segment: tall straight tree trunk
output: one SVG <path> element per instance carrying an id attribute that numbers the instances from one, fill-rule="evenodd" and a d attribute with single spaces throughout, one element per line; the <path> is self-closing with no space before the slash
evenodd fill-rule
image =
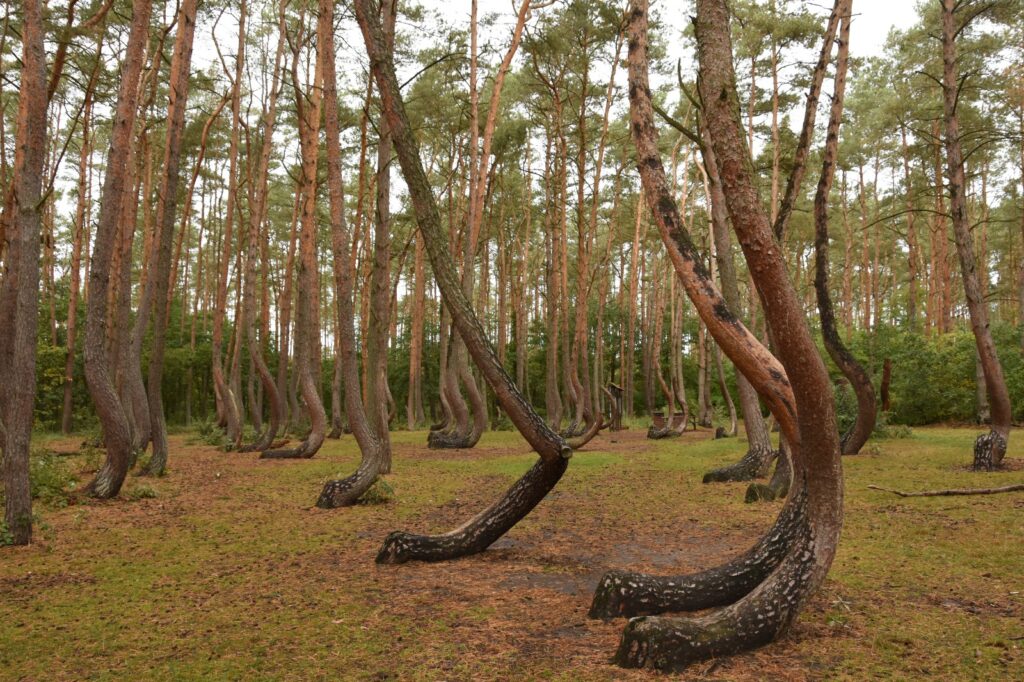
<path id="1" fill-rule="evenodd" d="M 277 380 L 277 390 L 286 408 L 282 416 L 282 431 L 286 431 L 289 418 L 294 424 L 298 417 L 297 412 L 289 403 L 286 397 L 290 396 L 288 373 L 290 346 L 294 341 L 291 334 L 294 269 L 298 230 L 302 199 L 301 182 L 293 203 L 291 225 L 283 285 L 278 304 L 280 327 L 280 342 L 278 355 Z"/>
<path id="2" fill-rule="evenodd" d="M 86 225 L 87 217 L 87 208 L 90 203 L 89 184 L 90 161 L 92 150 L 92 138 L 91 134 L 93 95 L 99 70 L 99 59 L 93 71 L 85 91 L 82 114 L 82 132 L 78 171 L 79 175 L 77 186 L 77 205 L 73 227 L 72 250 L 70 265 L 70 285 L 66 326 L 64 389 L 61 425 L 62 433 L 69 435 L 73 428 L 73 395 L 78 319 L 77 311 L 81 288 L 81 266 L 88 229 Z M 97 52 L 102 46 L 102 37 L 97 42 Z"/>
<path id="3" fill-rule="evenodd" d="M 299 263 L 298 286 L 302 294 L 299 298 L 296 314 L 295 369 L 298 390 L 301 394 L 310 423 L 310 430 L 305 439 L 296 448 L 284 450 L 263 450 L 260 458 L 310 458 L 318 452 L 326 436 L 327 418 L 320 395 L 320 352 L 319 327 L 320 289 L 316 239 L 317 224 L 316 207 L 319 126 L 321 118 L 323 61 L 318 58 L 308 93 L 301 90 L 298 74 L 298 46 L 293 52 L 291 73 L 295 96 L 302 164 L 302 203 L 299 240 Z"/>
<path id="4" fill-rule="evenodd" d="M 909 152 L 907 143 L 906 126 L 901 124 L 900 128 L 902 157 L 904 176 L 904 187 L 907 215 L 908 275 L 907 323 L 911 331 L 916 331 L 918 326 L 918 303 L 919 247 L 916 230 L 912 180 L 910 171 Z M 845 190 L 843 195 L 845 203 Z"/>
<path id="5" fill-rule="evenodd" d="M 820 586 L 834 557 L 842 518 L 842 481 L 835 414 L 830 400 L 821 399 L 831 391 L 826 369 L 817 353 L 799 301 L 790 282 L 766 212 L 753 180 L 756 176 L 739 117 L 727 3 L 722 0 L 698 0 L 696 25 L 699 61 L 699 90 L 718 162 L 730 216 L 764 303 L 764 309 L 785 370 L 727 309 L 686 232 L 668 188 L 658 152 L 647 78 L 646 2 L 635 0 L 629 13 L 631 124 L 643 186 L 675 266 L 697 309 L 721 346 L 770 403 L 788 440 L 794 443 L 794 490 L 773 529 L 745 555 L 725 566 L 669 581 L 633 574 L 610 574 L 601 580 L 591 615 L 662 612 L 669 597 L 674 611 L 722 607 L 701 618 L 641 617 L 628 621 L 615 660 L 622 666 L 679 670 L 696 661 L 741 652 L 771 642 L 787 630 L 810 595 Z"/>
<path id="6" fill-rule="evenodd" d="M 988 470 L 1000 466 L 1006 451 L 1012 416 L 1009 396 L 1003 372 L 989 326 L 988 311 L 978 274 L 966 204 L 966 181 L 957 107 L 961 84 L 958 73 L 956 37 L 963 28 L 955 13 L 961 4 L 953 0 L 941 0 L 942 11 L 943 101 L 943 115 L 950 213 L 971 324 L 988 394 L 991 413 L 991 431 L 979 436 L 974 445 L 974 468 Z"/>
<path id="7" fill-rule="evenodd" d="M 168 453 L 167 431 L 162 396 L 163 363 L 168 321 L 167 301 L 176 216 L 181 148 L 187 102 L 192 49 L 198 0 L 182 0 L 177 20 L 178 29 L 170 69 L 169 96 L 164 162 L 164 172 L 159 195 L 157 213 L 160 236 L 155 267 L 151 267 L 153 299 L 153 339 L 148 366 L 147 394 L 152 437 L 152 454 L 145 472 L 150 475 L 161 475 L 165 472 Z"/>
<path id="8" fill-rule="evenodd" d="M 255 177 L 250 176 L 250 208 L 246 244 L 243 301 L 245 325 L 238 333 L 245 335 L 251 367 L 257 373 L 265 395 L 269 401 L 270 417 L 266 430 L 259 434 L 253 443 L 242 446 L 241 451 L 263 451 L 270 447 L 281 426 L 285 410 L 284 399 L 264 358 L 263 351 L 257 331 L 256 286 L 261 227 L 266 219 L 268 204 L 267 200 L 269 163 L 273 147 L 274 126 L 277 112 L 277 103 L 282 85 L 281 73 L 286 31 L 285 16 L 285 0 L 281 0 L 279 8 L 278 39 L 275 55 L 270 94 L 263 116 L 261 147 Z"/>
<path id="9" fill-rule="evenodd" d="M 499 362 L 469 301 L 465 296 L 449 254 L 448 242 L 443 233 L 438 207 L 423 169 L 418 148 L 402 102 L 391 54 L 387 49 L 382 30 L 370 0 L 355 0 L 355 9 L 397 154 L 439 287 L 450 308 L 454 322 L 478 368 L 486 379 L 504 411 L 542 458 L 498 502 L 452 532 L 438 536 L 419 536 L 398 532 L 389 536 L 377 557 L 378 562 L 395 563 L 411 559 L 442 560 L 482 551 L 531 511 L 557 483 L 566 469 L 572 449 L 536 415 Z"/>
<path id="10" fill-rule="evenodd" d="M 635 346 L 637 310 L 636 305 L 639 281 L 639 252 L 641 241 L 641 233 L 644 199 L 640 196 L 637 201 L 634 231 L 630 259 L 630 275 L 628 293 L 629 312 L 628 317 L 628 330 L 625 339 L 625 346 L 622 363 L 622 384 L 625 394 L 625 414 L 630 417 L 634 416 L 634 402 L 635 390 L 634 386 L 635 372 Z"/>
<path id="11" fill-rule="evenodd" d="M 417 232 L 415 236 L 413 275 L 413 304 L 411 314 L 409 375 L 409 386 L 407 400 L 407 428 L 412 430 L 424 422 L 423 399 L 423 358 L 425 295 L 426 289 L 424 259 L 425 254 L 422 236 Z"/>
<path id="12" fill-rule="evenodd" d="M 838 52 L 834 91 L 827 129 L 821 176 L 817 187 L 814 204 L 815 238 L 815 288 L 823 339 L 826 350 L 852 386 L 857 398 L 858 410 L 855 424 L 841 437 L 841 451 L 843 455 L 857 454 L 872 434 L 876 420 L 877 410 L 874 387 L 866 370 L 847 349 L 838 332 L 829 284 L 829 240 L 828 227 L 829 199 L 834 178 L 844 100 L 849 47 L 850 16 L 852 12 L 852 0 L 842 0 L 842 20 L 838 42 Z"/>
<path id="13" fill-rule="evenodd" d="M 114 385 L 106 346 L 108 305 L 112 259 L 118 236 L 118 220 L 124 201 L 133 128 L 136 116 L 137 89 L 143 64 L 143 53 L 149 36 L 150 0 L 134 0 L 131 26 L 119 84 L 105 178 L 102 191 L 89 277 L 89 295 L 84 352 L 86 380 L 93 403 L 102 426 L 107 452 L 106 460 L 94 478 L 85 488 L 87 494 L 102 498 L 110 498 L 118 494 L 129 467 L 132 443 L 127 419 Z"/>
<path id="14" fill-rule="evenodd" d="M 29 455 L 36 387 L 36 339 L 39 311 L 39 275 L 43 170 L 45 161 L 47 117 L 46 61 L 41 3 L 37 0 L 28 0 L 23 4 L 22 41 L 22 66 L 18 100 L 18 122 L 13 180 L 14 196 L 11 234 L 3 235 L 10 245 L 6 255 L 7 271 L 0 286 L 0 324 L 5 330 L 5 340 L 0 342 L 0 374 L 8 384 L 0 401 L 0 435 L 3 451 L 2 470 L 5 494 L 4 521 L 13 544 L 24 545 L 30 543 L 32 532 L 32 513 L 29 474 Z"/>
<path id="15" fill-rule="evenodd" d="M 246 26 L 248 7 L 248 0 L 241 0 L 238 31 L 238 38 L 232 89 L 232 124 L 228 155 L 229 161 L 228 191 L 225 211 L 221 262 L 217 285 L 216 305 L 213 316 L 212 345 L 212 373 L 214 388 L 226 422 L 227 439 L 237 448 L 240 444 L 242 435 L 242 417 L 237 399 L 225 376 L 223 360 L 223 332 L 226 315 L 229 265 L 233 251 L 233 234 L 238 188 L 238 173 L 239 140 L 241 124 L 241 82 L 244 70 Z"/>

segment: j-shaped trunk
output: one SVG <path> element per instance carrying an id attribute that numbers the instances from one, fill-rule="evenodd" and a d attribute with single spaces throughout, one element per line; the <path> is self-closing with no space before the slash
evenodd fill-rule
<path id="1" fill-rule="evenodd" d="M 715 255 L 723 297 L 730 310 L 740 310 L 741 304 L 738 284 L 733 257 L 733 245 L 728 222 L 728 211 L 714 151 L 705 118 L 700 116 L 698 133 L 702 142 L 701 149 L 715 248 Z M 764 477 L 777 453 L 773 450 L 769 430 L 762 416 L 757 392 L 741 371 L 736 371 L 736 382 L 748 445 L 748 450 L 738 462 L 709 471 L 702 479 L 704 483 L 718 482 L 747 481 Z"/>
<path id="2" fill-rule="evenodd" d="M 792 286 L 755 183 L 756 175 L 739 118 L 727 2 L 723 0 L 698 0 L 695 23 L 699 62 L 698 88 L 723 184 L 729 214 L 760 295 L 783 368 L 727 309 L 690 240 L 667 185 L 658 150 L 647 76 L 647 0 L 633 0 L 629 16 L 629 81 L 631 124 L 644 191 L 686 291 L 717 342 L 767 401 L 793 448 L 794 492 L 771 532 L 785 528 L 788 513 L 800 520 L 790 541 L 772 555 L 779 560 L 762 578 L 729 595 L 730 604 L 700 617 L 641 616 L 631 619 L 625 628 L 615 660 L 621 666 L 676 671 L 700 660 L 744 651 L 769 643 L 787 631 L 807 599 L 822 582 L 834 556 L 842 519 L 842 482 L 838 433 L 833 405 L 828 399 L 830 382 L 803 315 L 802 306 Z M 849 0 L 838 0 L 832 15 L 850 12 Z"/>
<path id="3" fill-rule="evenodd" d="M 541 458 L 498 502 L 455 531 L 440 536 L 422 536 L 394 533 L 387 539 L 378 556 L 379 563 L 396 563 L 415 559 L 434 560 L 458 557 L 481 551 L 506 532 L 534 508 L 560 479 L 566 468 L 572 450 L 533 410 L 500 362 L 462 287 L 451 258 L 447 236 L 442 228 L 439 211 L 420 158 L 419 149 L 406 113 L 395 73 L 392 53 L 385 40 L 372 0 L 356 0 L 354 7 L 364 39 L 372 73 L 378 86 L 383 110 L 412 202 L 415 216 L 442 295 L 451 313 L 453 321 L 474 362 L 493 391 L 501 408 Z"/>
<path id="4" fill-rule="evenodd" d="M 339 345 L 336 362 L 340 363 L 346 385 L 345 406 L 351 428 L 362 455 L 361 463 L 354 473 L 345 478 L 328 482 L 324 487 L 316 503 L 319 508 L 334 508 L 352 505 L 372 486 L 379 476 L 385 462 L 386 444 L 381 441 L 371 423 L 359 387 L 360 383 L 355 336 L 351 249 L 352 236 L 345 218 L 344 197 L 333 26 L 334 3 L 330 0 L 320 0 L 318 24 L 318 41 L 323 72 L 325 125 L 334 278 L 337 295 L 337 334 Z"/>
<path id="5" fill-rule="evenodd" d="M 850 17 L 843 15 L 838 40 L 838 54 L 833 97 L 827 129 L 821 174 L 814 199 L 815 247 L 815 274 L 814 283 L 824 344 L 829 355 L 849 381 L 857 397 L 857 417 L 852 427 L 841 439 L 841 452 L 845 455 L 857 454 L 871 435 L 876 421 L 877 409 L 874 387 L 866 370 L 850 353 L 839 335 L 829 285 L 829 256 L 828 203 L 833 182 L 839 139 L 839 129 L 842 117 L 847 67 Z"/>

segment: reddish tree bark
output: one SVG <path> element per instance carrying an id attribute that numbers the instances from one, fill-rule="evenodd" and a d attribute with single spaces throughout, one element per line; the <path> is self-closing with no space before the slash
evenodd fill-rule
<path id="1" fill-rule="evenodd" d="M 115 497 L 118 493 L 129 468 L 132 445 L 128 422 L 114 386 L 106 344 L 108 297 L 111 274 L 111 262 L 118 235 L 118 218 L 123 205 L 132 141 L 131 137 L 136 115 L 137 88 L 143 64 L 143 53 L 149 34 L 151 0 L 134 0 L 131 26 L 121 74 L 106 172 L 101 198 L 89 279 L 89 299 L 84 350 L 86 379 L 90 394 L 102 426 L 107 452 L 106 460 L 94 478 L 84 489 L 88 495 L 103 498 Z"/>
<path id="2" fill-rule="evenodd" d="M 32 532 L 32 512 L 29 473 L 29 453 L 35 398 L 36 336 L 39 312 L 38 302 L 43 169 L 46 155 L 46 114 L 47 110 L 46 61 L 41 3 L 37 0 L 28 0 L 22 4 L 22 67 L 19 88 L 16 145 L 13 184 L 13 219 L 10 224 L 11 234 L 2 235 L 9 243 L 5 259 L 7 269 L 0 288 L 0 327 L 6 330 L 0 343 L 0 373 L 7 385 L 0 400 L 0 442 L 3 452 L 2 470 L 5 494 L 4 522 L 13 544 L 23 545 L 30 543 Z"/>
<path id="3" fill-rule="evenodd" d="M 701 618 L 643 617 L 629 620 L 615 659 L 620 665 L 675 670 L 707 657 L 727 655 L 766 644 L 781 635 L 794 620 L 805 600 L 821 583 L 834 556 L 842 517 L 842 481 L 836 421 L 830 395 L 830 382 L 803 315 L 801 305 L 790 282 L 766 212 L 755 185 L 755 173 L 739 117 L 727 6 L 724 0 L 698 0 L 696 26 L 700 69 L 699 90 L 720 172 L 729 214 L 759 291 L 785 371 L 728 310 L 689 241 L 667 186 L 657 149 L 647 76 L 647 21 L 645 0 L 635 0 L 630 11 L 630 83 L 631 123 L 644 188 L 681 279 L 696 307 L 722 348 L 748 377 L 772 408 L 794 450 L 794 490 L 772 532 L 724 573 L 707 572 L 679 588 L 693 596 L 711 596 L 702 607 L 725 606 Z M 597 607 L 613 593 L 639 592 L 644 580 L 625 581 L 614 575 L 604 579 L 594 600 Z"/>

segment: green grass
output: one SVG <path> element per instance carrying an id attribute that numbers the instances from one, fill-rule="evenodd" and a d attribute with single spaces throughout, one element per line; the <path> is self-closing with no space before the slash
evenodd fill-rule
<path id="1" fill-rule="evenodd" d="M 37 507 L 46 525 L 29 548 L 0 548 L 0 679 L 510 680 L 517 679 L 589 680 L 652 679 L 648 673 L 621 671 L 608 663 L 623 623 L 595 623 L 584 618 L 594 580 L 605 568 L 633 566 L 663 572 L 686 572 L 713 565 L 744 549 L 770 523 L 780 504 L 744 505 L 744 484 L 701 485 L 704 471 L 735 460 L 746 446 L 740 439 L 646 441 L 638 428 L 620 435 L 602 434 L 592 448 L 576 453 L 555 493 L 493 549 L 477 557 L 441 564 L 376 567 L 372 557 L 386 533 L 399 527 L 420 532 L 448 530 L 479 511 L 530 466 L 535 458 L 516 433 L 488 433 L 474 452 L 427 452 L 424 432 L 395 432 L 390 501 L 326 512 L 312 507 L 322 483 L 354 469 L 359 457 L 351 437 L 329 442 L 311 461 L 259 462 L 254 455 L 220 452 L 188 435 L 173 438 L 169 475 L 158 479 L 129 478 L 120 500 Z M 1024 495 L 905 499 L 866 489 L 870 483 L 904 490 L 1009 484 L 1024 480 L 1024 472 L 972 473 L 962 467 L 970 461 L 973 430 L 927 428 L 906 439 L 872 441 L 863 455 L 845 458 L 846 510 L 842 542 L 828 581 L 802 614 L 791 635 L 763 650 L 718 663 L 709 679 L 870 679 L 989 680 L 1024 677 Z M 62 457 L 83 484 L 95 457 Z M 79 439 L 46 438 L 46 448 L 76 448 Z M 1022 458 L 1024 440 L 1011 436 L 1009 458 Z"/>

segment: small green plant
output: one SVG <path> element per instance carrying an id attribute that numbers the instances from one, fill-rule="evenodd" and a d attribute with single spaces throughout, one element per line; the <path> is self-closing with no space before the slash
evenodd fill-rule
<path id="1" fill-rule="evenodd" d="M 29 471 L 31 498 L 52 507 L 62 507 L 67 506 L 69 499 L 69 492 L 75 480 L 67 465 L 57 454 L 52 451 L 34 448 L 30 453 L 30 467 Z"/>
<path id="2" fill-rule="evenodd" d="M 904 424 L 895 424 L 891 423 L 892 414 L 889 412 L 879 412 L 872 435 L 874 438 L 883 439 L 904 439 L 913 437 L 913 430 L 908 426 Z"/>
<path id="3" fill-rule="evenodd" d="M 92 445 L 90 440 L 89 444 L 84 443 L 77 453 L 81 459 L 81 469 L 84 471 L 95 471 L 99 469 L 104 457 L 104 451 L 99 447 Z"/>
<path id="4" fill-rule="evenodd" d="M 395 496 L 395 492 L 392 486 L 382 478 L 378 478 L 370 489 L 365 492 L 359 499 L 359 504 L 370 505 L 387 504 L 393 500 Z"/>
<path id="5" fill-rule="evenodd" d="M 219 448 L 225 448 L 229 445 L 227 439 L 223 431 L 212 421 L 203 421 L 198 424 L 197 431 L 199 436 L 203 443 Z"/>
<path id="6" fill-rule="evenodd" d="M 135 501 L 143 499 L 155 499 L 158 495 L 157 491 L 149 485 L 142 484 L 135 486 L 129 491 L 127 495 L 129 499 Z"/>

